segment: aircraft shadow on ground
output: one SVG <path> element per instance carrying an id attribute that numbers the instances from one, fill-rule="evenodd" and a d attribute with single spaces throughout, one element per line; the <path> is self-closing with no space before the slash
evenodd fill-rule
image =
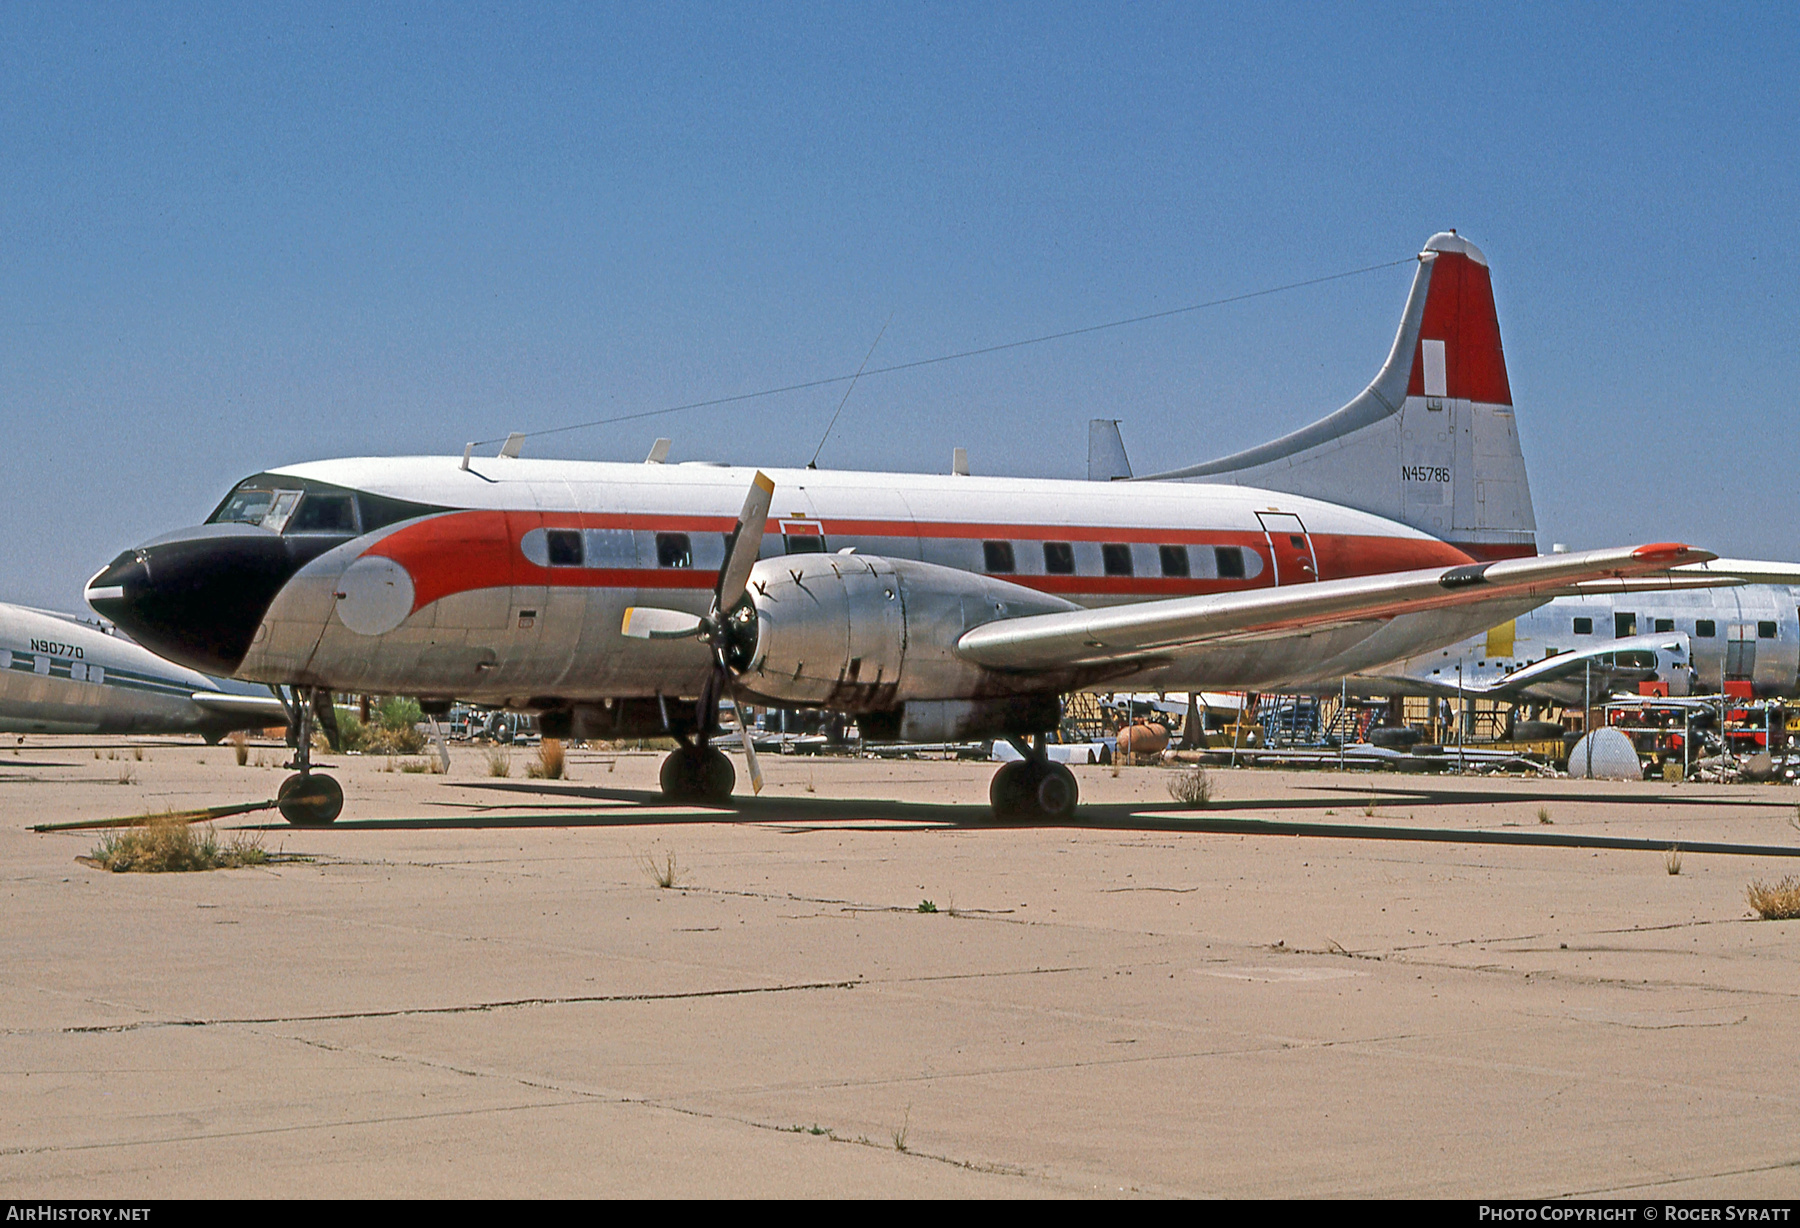
<path id="1" fill-rule="evenodd" d="M 1436 828 L 1385 823 L 1311 822 L 1280 818 L 1245 818 L 1246 812 L 1336 809 L 1372 798 L 1371 790 L 1327 787 L 1327 797 L 1223 800 L 1196 811 L 1176 802 L 1086 804 L 1067 821 L 998 822 L 985 804 L 782 796 L 734 798 L 728 806 L 674 806 L 657 791 L 580 785 L 485 782 L 464 787 L 531 799 L 469 808 L 474 813 L 379 820 L 338 820 L 333 830 L 635 829 L 644 827 L 733 822 L 770 826 L 793 833 L 815 830 L 945 831 L 1050 829 L 1301 837 L 1437 843 L 1663 851 L 1675 843 L 1688 852 L 1800 857 L 1800 847 L 1609 836 L 1537 829 Z M 1661 803 L 1671 799 L 1685 805 L 1769 805 L 1715 798 L 1669 799 L 1626 794 L 1557 794 L 1539 790 L 1514 793 L 1413 789 L 1373 791 L 1379 805 L 1393 809 L 1506 802 Z"/>

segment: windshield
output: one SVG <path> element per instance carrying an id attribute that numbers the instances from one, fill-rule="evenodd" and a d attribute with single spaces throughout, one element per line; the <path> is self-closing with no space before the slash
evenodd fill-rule
<path id="1" fill-rule="evenodd" d="M 292 476 L 263 473 L 241 481 L 209 517 L 208 524 L 233 523 L 257 525 L 278 533 L 323 533 L 352 536 L 415 517 L 441 512 L 446 508 L 361 492 Z"/>

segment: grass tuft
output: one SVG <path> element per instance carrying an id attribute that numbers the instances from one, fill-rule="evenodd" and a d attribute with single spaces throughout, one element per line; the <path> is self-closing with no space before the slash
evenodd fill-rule
<path id="1" fill-rule="evenodd" d="M 902 1153 L 907 1152 L 910 1121 L 910 1104 L 906 1111 L 902 1126 L 893 1132 L 893 1141 L 895 1150 Z"/>
<path id="2" fill-rule="evenodd" d="M 488 776 L 493 777 L 509 777 L 511 773 L 511 756 L 510 751 L 496 745 L 487 751 L 487 760 Z"/>
<path id="3" fill-rule="evenodd" d="M 1668 874 L 1675 877 L 1681 873 L 1682 861 L 1681 852 L 1678 846 L 1672 846 L 1665 852 L 1665 867 Z"/>
<path id="4" fill-rule="evenodd" d="M 679 866 L 674 853 L 670 851 L 664 853 L 660 861 L 655 851 L 651 850 L 639 855 L 639 861 L 656 887 L 663 889 L 667 889 L 679 886 L 686 873 L 685 869 Z"/>
<path id="5" fill-rule="evenodd" d="M 91 854 L 91 860 L 100 867 L 115 872 L 186 872 L 267 864 L 268 856 L 262 845 L 260 833 L 238 831 L 222 846 L 210 825 L 198 832 L 185 821 L 171 818 L 152 822 L 144 827 L 106 832 Z"/>
<path id="6" fill-rule="evenodd" d="M 428 774 L 433 772 L 435 765 L 432 761 L 417 759 L 409 759 L 400 763 L 400 772 L 407 774 Z"/>
<path id="7" fill-rule="evenodd" d="M 249 753 L 244 732 L 240 730 L 234 732 L 229 736 L 237 766 L 242 767 L 247 764 Z"/>
<path id="8" fill-rule="evenodd" d="M 934 902 L 928 899 L 922 899 L 916 910 L 919 913 L 933 914 L 939 911 Z"/>
<path id="9" fill-rule="evenodd" d="M 1553 825 L 1553 821 L 1550 816 L 1547 806 L 1539 806 L 1536 812 L 1536 816 L 1540 825 Z"/>
<path id="10" fill-rule="evenodd" d="M 541 742 L 536 756 L 527 764 L 527 776 L 532 778 L 552 780 L 564 779 L 566 767 L 565 749 L 561 741 L 554 738 L 544 738 Z"/>
<path id="11" fill-rule="evenodd" d="M 1752 881 L 1747 888 L 1747 899 L 1753 910 L 1765 920 L 1783 920 L 1800 919 L 1800 879 L 1790 876 L 1774 884 L 1769 884 L 1759 880 Z"/>
<path id="12" fill-rule="evenodd" d="M 1174 775 L 1167 783 L 1168 792 L 1173 799 L 1190 807 L 1203 807 L 1211 801 L 1213 786 L 1210 777 L 1203 766 L 1196 765 Z"/>

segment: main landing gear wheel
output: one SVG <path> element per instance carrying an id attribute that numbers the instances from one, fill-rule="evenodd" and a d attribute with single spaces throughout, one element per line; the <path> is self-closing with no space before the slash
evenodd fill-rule
<path id="1" fill-rule="evenodd" d="M 322 826 L 332 822 L 342 813 L 344 792 L 333 777 L 303 772 L 287 777 L 278 790 L 278 807 L 286 821 L 298 826 Z"/>
<path id="2" fill-rule="evenodd" d="M 710 746 L 680 746 L 666 758 L 660 770 L 660 784 L 665 797 L 673 801 L 708 803 L 724 803 L 730 798 L 736 782 L 736 772 L 729 758 L 722 752 Z"/>
<path id="3" fill-rule="evenodd" d="M 996 774 L 990 786 L 990 800 L 996 818 L 1009 821 L 1065 820 L 1074 816 L 1079 797 L 1078 783 L 1067 765 L 1046 760 L 1027 760 L 1006 763 Z"/>

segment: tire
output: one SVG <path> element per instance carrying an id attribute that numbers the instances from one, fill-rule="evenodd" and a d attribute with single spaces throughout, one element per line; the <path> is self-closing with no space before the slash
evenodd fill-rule
<path id="1" fill-rule="evenodd" d="M 1012 821 L 1025 817 L 1026 792 L 1031 783 L 1028 779 L 1030 765 L 1024 761 L 1012 761 L 1003 765 L 994 776 L 990 785 L 990 802 L 994 817 L 1001 821 Z"/>
<path id="2" fill-rule="evenodd" d="M 284 781 L 278 792 L 277 805 L 285 820 L 296 826 L 323 826 L 332 823 L 341 813 L 343 806 L 343 791 L 334 778 L 314 773 L 297 773 Z"/>
<path id="3" fill-rule="evenodd" d="M 659 781 L 665 797 L 673 801 L 719 804 L 729 800 L 736 783 L 735 769 L 727 756 L 712 747 L 684 747 L 674 750 L 665 760 L 660 770 Z"/>
<path id="4" fill-rule="evenodd" d="M 1079 800 L 1079 787 L 1072 771 L 1063 763 L 1046 763 L 1035 775 L 1030 798 L 1037 813 L 1034 817 L 1049 820 L 1066 820 L 1073 817 Z"/>

